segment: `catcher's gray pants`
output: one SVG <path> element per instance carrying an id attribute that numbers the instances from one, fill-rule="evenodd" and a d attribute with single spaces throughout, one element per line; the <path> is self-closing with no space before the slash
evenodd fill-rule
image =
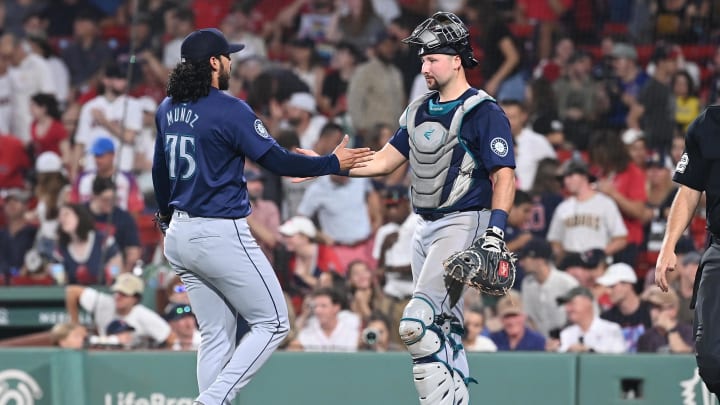
<path id="1" fill-rule="evenodd" d="M 229 405 L 241 387 L 245 386 L 288 334 L 289 328 L 287 308 L 281 288 L 272 268 L 250 232 L 245 219 L 225 219 L 190 217 L 186 213 L 175 211 L 165 241 L 165 256 L 187 287 L 192 309 L 198 321 L 201 335 L 201 343 L 198 351 L 197 376 L 200 394 L 197 400 L 206 405 Z M 237 314 L 247 320 L 250 330 L 236 347 Z"/>
<path id="2" fill-rule="evenodd" d="M 414 284 L 414 296 L 422 296 L 430 301 L 438 314 L 443 313 L 455 316 L 462 326 L 464 322 L 463 311 L 464 302 L 462 297 L 453 308 L 449 307 L 449 298 L 443 281 L 444 271 L 442 262 L 452 254 L 467 249 L 474 240 L 481 236 L 487 227 L 490 216 L 490 211 L 468 211 L 450 214 L 434 221 L 430 221 L 420 218 L 413 239 L 413 253 L 411 265 Z M 444 361 L 452 367 L 461 371 L 465 377 L 469 377 L 469 371 L 465 351 L 461 349 L 455 359 L 453 355 L 452 347 L 446 342 L 445 347 L 437 354 L 440 359 Z M 462 337 L 455 334 L 451 334 L 456 343 L 461 343 Z"/>

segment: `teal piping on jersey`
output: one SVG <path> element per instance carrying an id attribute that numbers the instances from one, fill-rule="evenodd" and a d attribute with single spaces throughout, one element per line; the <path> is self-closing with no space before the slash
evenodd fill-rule
<path id="1" fill-rule="evenodd" d="M 431 114 L 436 116 L 443 115 L 449 112 L 453 109 L 460 103 L 465 100 L 456 100 L 448 102 L 436 102 L 430 97 L 428 108 L 430 116 Z"/>

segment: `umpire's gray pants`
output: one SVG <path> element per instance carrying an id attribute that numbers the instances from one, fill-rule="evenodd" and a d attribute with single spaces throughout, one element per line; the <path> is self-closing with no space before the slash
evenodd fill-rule
<path id="1" fill-rule="evenodd" d="M 467 249 L 485 230 L 488 224 L 490 215 L 490 211 L 469 211 L 450 214 L 435 221 L 426 221 L 420 217 L 413 240 L 413 253 L 411 265 L 414 283 L 414 296 L 422 296 L 430 301 L 438 314 L 443 313 L 455 316 L 464 325 L 463 307 L 464 303 L 462 297 L 452 309 L 449 305 L 449 297 L 444 284 L 444 274 L 443 261 L 454 253 Z M 450 366 L 461 371 L 465 377 L 469 377 L 469 371 L 465 351 L 461 349 L 454 358 L 452 348 L 447 341 L 445 346 L 437 355 Z M 456 334 L 451 334 L 456 343 L 461 343 L 462 337 Z"/>
<path id="2" fill-rule="evenodd" d="M 165 255 L 187 288 L 193 311 L 198 321 L 201 335 L 201 343 L 198 351 L 197 376 L 200 394 L 197 400 L 206 405 L 229 405 L 241 387 L 246 385 L 286 336 L 289 330 L 287 308 L 281 288 L 271 266 L 251 234 L 245 219 L 223 219 L 192 217 L 181 211 L 175 211 L 165 241 Z M 251 329 L 236 346 L 237 317 L 239 313 L 248 323 Z"/>

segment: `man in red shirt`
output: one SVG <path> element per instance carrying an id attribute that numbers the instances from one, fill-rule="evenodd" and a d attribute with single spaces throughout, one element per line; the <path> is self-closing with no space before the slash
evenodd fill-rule
<path id="1" fill-rule="evenodd" d="M 0 189 L 21 188 L 25 188 L 25 172 L 31 167 L 31 163 L 21 140 L 12 135 L 6 134 L 0 134 Z"/>

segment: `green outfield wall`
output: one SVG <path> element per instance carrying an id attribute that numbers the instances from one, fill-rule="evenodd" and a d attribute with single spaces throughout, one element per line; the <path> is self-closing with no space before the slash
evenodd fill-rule
<path id="1" fill-rule="evenodd" d="M 696 372 L 693 356 L 647 355 L 628 356 L 491 353 L 469 355 L 472 375 L 479 383 L 471 385 L 472 405 L 718 405 L 717 401 L 705 392 Z M 190 405 L 196 393 L 194 353 L 73 351 L 50 349 L 2 349 L 0 353 L 0 405 Z M 280 352 L 275 354 L 252 382 L 241 393 L 235 403 L 245 405 L 306 405 L 392 405 L 417 403 L 411 376 L 409 357 L 406 353 L 309 354 Z"/>

